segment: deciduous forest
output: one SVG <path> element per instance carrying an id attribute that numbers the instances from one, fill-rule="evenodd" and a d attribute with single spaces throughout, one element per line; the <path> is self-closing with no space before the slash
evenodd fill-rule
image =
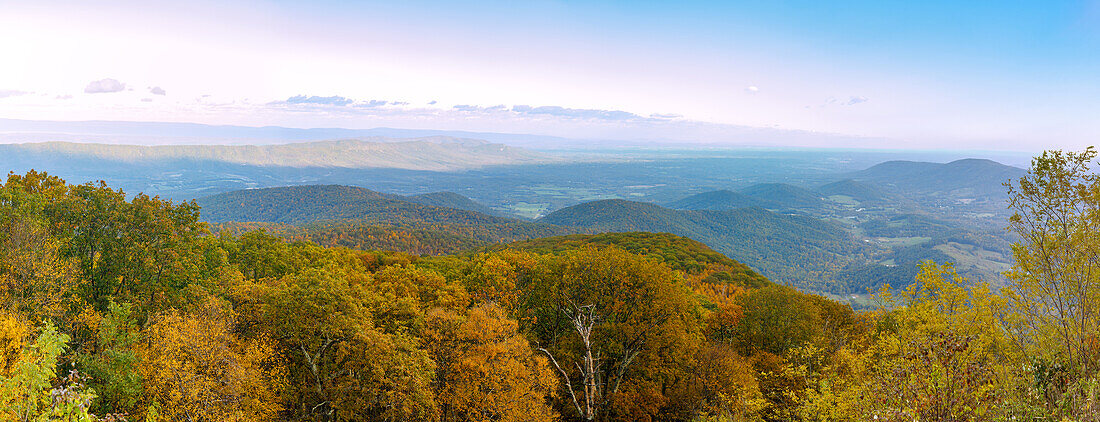
<path id="1" fill-rule="evenodd" d="M 1003 285 L 965 279 L 949 265 L 924 261 L 909 284 L 874 291 L 875 309 L 862 310 L 773 281 L 696 241 L 672 235 L 647 233 L 577 234 L 486 246 L 527 228 L 495 227 L 473 243 L 473 232 L 449 233 L 443 224 L 414 231 L 377 226 L 317 223 L 310 232 L 276 225 L 236 223 L 211 231 L 197 204 L 126 193 L 101 183 L 73 185 L 41 171 L 9 175 L 0 192 L 0 420 L 25 421 L 647 421 L 881 421 L 1100 420 L 1100 202 L 1100 176 L 1094 174 L 1096 150 L 1078 152 L 1051 151 L 1035 158 L 1028 173 L 1006 185 L 1012 217 L 1003 223 L 1021 239 L 1011 247 L 1013 263 Z M 360 250 L 364 243 L 392 251 Z"/>

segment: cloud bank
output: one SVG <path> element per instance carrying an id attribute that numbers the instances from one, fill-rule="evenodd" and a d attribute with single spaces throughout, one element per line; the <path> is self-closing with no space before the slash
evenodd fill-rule
<path id="1" fill-rule="evenodd" d="M 309 104 L 320 105 L 345 106 L 353 103 L 355 101 L 347 97 L 335 96 L 327 96 L 329 97 L 313 96 L 298 95 L 288 98 L 285 102 L 288 104 Z"/>
<path id="2" fill-rule="evenodd" d="M 90 94 L 119 92 L 126 89 L 126 85 L 118 80 L 110 78 L 89 82 L 83 92 Z"/>
<path id="3" fill-rule="evenodd" d="M 17 90 L 0 90 L 0 98 L 14 97 L 23 95 L 30 94 L 30 92 Z"/>

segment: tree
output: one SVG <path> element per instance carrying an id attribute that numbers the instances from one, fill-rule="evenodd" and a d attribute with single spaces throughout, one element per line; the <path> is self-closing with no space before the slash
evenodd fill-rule
<path id="1" fill-rule="evenodd" d="M 564 389 L 565 408 L 577 417 L 588 420 L 619 415 L 656 414 L 668 401 L 650 382 L 657 377 L 673 377 L 685 375 L 661 372 L 682 370 L 680 353 L 687 353 L 699 339 L 700 309 L 681 278 L 664 264 L 610 247 L 599 249 L 588 247 L 550 260 L 519 289 L 525 293 L 523 322 L 558 374 Z"/>
<path id="2" fill-rule="evenodd" d="M 119 304 L 112 302 L 108 306 L 108 313 L 100 323 L 96 341 L 98 345 L 97 353 L 80 355 L 77 359 L 86 374 L 91 377 L 91 386 L 98 392 L 100 400 L 96 401 L 99 413 L 125 413 L 134 411 L 143 392 L 141 375 L 138 369 L 137 357 L 133 350 L 139 339 L 139 329 L 130 304 Z"/>
<path id="3" fill-rule="evenodd" d="M 23 422 L 57 420 L 80 422 L 99 421 L 89 413 L 92 401 L 96 396 L 93 390 L 86 389 L 79 374 L 74 370 L 55 388 L 56 369 L 69 337 L 61 333 L 50 323 L 44 324 L 34 342 L 26 345 L 23 340 L 30 329 L 10 316 L 0 314 L 0 339 L 5 347 L 5 367 L 0 374 L 0 419 Z M 19 353 L 12 361 L 11 346 L 19 346 Z"/>
<path id="4" fill-rule="evenodd" d="M 283 372 L 276 361 L 272 342 L 264 338 L 242 340 L 234 333 L 235 317 L 222 301 L 209 297 L 194 312 L 185 314 L 174 310 L 166 311 L 154 316 L 145 330 L 144 340 L 138 350 L 141 360 L 139 371 L 145 381 L 146 406 L 156 406 L 159 413 L 173 420 L 202 421 L 251 421 L 274 420 L 282 407 L 278 401 L 279 393 L 283 388 Z"/>
<path id="5" fill-rule="evenodd" d="M 483 304 L 472 308 L 464 318 L 453 311 L 437 308 L 428 313 L 425 341 L 437 365 L 437 395 L 444 421 L 508 422 L 513 421 L 552 421 L 557 417 L 548 400 L 557 391 L 557 379 L 544 357 L 536 353 L 518 331 L 518 324 L 507 317 L 502 309 L 494 304 Z"/>
<path id="6" fill-rule="evenodd" d="M 756 420 L 767 404 L 761 392 L 751 360 L 740 355 L 730 345 L 719 343 L 709 343 L 702 346 L 694 357 L 692 375 L 684 384 L 685 396 L 682 400 L 688 407 L 685 419 L 727 421 Z"/>
<path id="7" fill-rule="evenodd" d="M 64 181 L 32 171 L 25 176 L 9 175 L 8 182 L 0 187 L 0 301 L 13 311 L 25 314 L 34 319 L 61 319 L 65 310 L 65 300 L 76 281 L 75 265 L 72 261 L 61 256 L 62 241 L 51 233 L 47 210 L 56 201 L 54 197 L 64 191 Z"/>
<path id="8" fill-rule="evenodd" d="M 285 277 L 267 293 L 263 303 L 263 319 L 268 331 L 275 334 L 281 350 L 288 358 L 293 412 L 296 416 L 325 420 L 434 420 L 437 411 L 430 386 L 435 367 L 426 352 L 417 348 L 417 341 L 406 332 L 387 333 L 375 325 L 376 316 L 372 314 L 371 305 L 382 301 L 377 292 L 367 289 L 370 275 L 341 273 L 334 270 L 310 269 L 297 275 Z"/>
<path id="9" fill-rule="evenodd" d="M 915 283 L 893 296 L 885 287 L 879 295 L 885 306 L 874 315 L 876 328 L 856 342 L 850 343 L 816 368 L 805 365 L 796 366 L 795 373 L 810 377 L 811 387 L 800 401 L 802 416 L 812 420 L 833 420 L 874 419 L 890 421 L 932 420 L 959 421 L 1003 420 L 1011 416 L 1026 416 L 1012 405 L 1012 385 L 1022 382 L 1018 372 L 1019 363 L 1012 355 L 1006 354 L 1008 344 L 999 320 L 1006 310 L 1004 300 L 993 293 L 987 284 L 971 282 L 959 276 L 950 265 L 942 266 L 929 261 L 922 264 Z"/>
<path id="10" fill-rule="evenodd" d="M 1028 173 L 1014 183 L 1007 184 L 1010 196 L 1010 207 L 1014 212 L 1008 227 L 1022 239 L 1013 246 L 1014 266 L 1007 274 L 1010 285 L 1006 292 L 1015 313 L 1006 321 L 1020 350 L 1032 359 L 1031 365 L 1039 370 L 1036 388 L 1051 409 L 1071 417 L 1097 413 L 1096 404 L 1100 396 L 1088 383 L 1095 383 L 1100 369 L 1100 269 L 1100 196 L 1100 176 L 1094 172 L 1094 160 L 1098 152 L 1091 147 L 1082 152 L 1047 151 L 1033 160 Z"/>

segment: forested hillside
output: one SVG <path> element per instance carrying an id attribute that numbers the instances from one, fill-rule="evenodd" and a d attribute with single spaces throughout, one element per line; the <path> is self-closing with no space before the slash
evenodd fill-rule
<path id="1" fill-rule="evenodd" d="M 338 246 L 362 250 L 398 251 L 420 255 L 436 255 L 460 252 L 495 244 L 515 242 L 535 238 L 575 233 L 582 230 L 564 227 L 524 222 L 510 222 L 498 224 L 440 225 L 423 224 L 412 222 L 402 225 L 384 224 L 351 220 L 339 220 L 296 225 L 277 223 L 251 222 L 242 223 L 234 222 L 220 223 L 211 226 L 212 231 L 218 234 L 238 235 L 247 231 L 262 230 L 293 241 L 309 241 L 324 246 Z"/>
<path id="2" fill-rule="evenodd" d="M 294 224 L 303 224 L 317 221 L 346 220 L 384 221 L 393 224 L 413 223 L 432 224 L 497 224 L 515 221 L 478 212 L 412 202 L 401 196 L 385 194 L 358 187 L 331 185 L 309 185 L 236 191 L 200 198 L 197 203 L 204 208 L 204 220 L 210 222 L 243 221 L 272 222 Z"/>
<path id="3" fill-rule="evenodd" d="M 778 183 L 767 183 L 750 186 L 740 191 L 745 195 L 765 203 L 767 208 L 789 209 L 812 208 L 818 208 L 823 206 L 823 199 L 821 194 L 809 190 L 788 184 Z"/>
<path id="4" fill-rule="evenodd" d="M 1098 413 L 1100 310 L 1090 305 L 1100 298 L 1100 242 L 1093 229 L 1100 219 L 1100 177 L 1089 172 L 1096 152 L 1046 153 L 1010 188 L 1014 214 L 1008 225 L 1020 236 L 1004 290 L 957 276 L 952 267 L 925 262 L 909 287 L 878 292 L 879 308 L 864 311 L 768 281 L 747 267 L 695 241 L 668 234 L 618 233 L 544 238 L 435 257 L 322 246 L 236 225 L 213 236 L 195 204 L 170 202 L 140 194 L 130 196 L 101 184 L 72 185 L 43 173 L 11 174 L 0 192 L 0 420 L 381 421 L 721 420 L 732 421 L 1093 420 Z M 783 215 L 710 211 L 685 213 L 620 201 L 597 205 L 598 219 L 583 219 L 578 208 L 560 214 L 594 226 L 624 210 L 635 212 L 625 218 L 684 224 L 684 215 L 706 222 L 757 227 L 759 239 L 787 225 L 813 239 L 830 234 Z"/>
<path id="5" fill-rule="evenodd" d="M 582 234 L 535 239 L 498 246 L 492 249 L 506 248 L 530 251 L 541 253 L 559 253 L 572 249 L 578 249 L 588 245 L 607 246 L 614 246 L 631 253 L 657 258 L 673 269 L 681 271 L 690 276 L 698 276 L 699 280 L 723 282 L 717 284 L 734 283 L 743 287 L 763 287 L 771 282 L 747 266 L 711 249 L 700 242 L 666 233 L 629 232 L 627 233 L 608 233 L 593 235 Z"/>
<path id="6" fill-rule="evenodd" d="M 466 197 L 452 192 L 435 192 L 405 197 L 405 199 L 412 202 L 439 207 L 458 209 L 477 212 L 490 215 L 498 215 L 493 210 Z"/>
<path id="7" fill-rule="evenodd" d="M 741 193 L 728 190 L 718 190 L 692 195 L 667 204 L 667 208 L 690 210 L 725 210 L 756 206 L 763 207 L 761 201 Z"/>
<path id="8" fill-rule="evenodd" d="M 505 243 L 540 237 L 577 233 L 578 229 L 494 216 L 476 211 L 478 204 L 457 194 L 447 193 L 420 195 L 412 197 L 384 194 L 362 188 L 333 185 L 311 185 L 236 191 L 203 198 L 196 202 L 203 207 L 203 220 L 217 223 L 213 227 L 216 232 L 236 233 L 261 228 L 293 240 L 306 240 L 327 246 L 340 246 L 364 250 L 383 250 L 432 255 L 451 253 L 497 243 Z M 476 210 L 455 208 L 460 206 Z"/>
<path id="9" fill-rule="evenodd" d="M 840 226 L 810 217 L 779 214 L 760 208 L 742 208 L 721 211 L 707 210 L 694 211 L 668 209 L 652 204 L 618 200 L 608 200 L 586 203 L 556 211 L 537 221 L 564 226 L 572 226 L 610 232 L 639 231 L 671 233 L 697 240 L 732 258 L 756 268 L 769 278 L 778 282 L 811 289 L 820 289 L 822 280 L 829 280 L 831 276 L 854 260 L 861 259 L 864 247 Z"/>
<path id="10" fill-rule="evenodd" d="M 840 195 L 849 197 L 861 203 L 881 201 L 890 196 L 886 191 L 872 184 L 849 179 L 839 181 L 830 183 L 818 187 L 816 191 L 826 196 Z"/>
<path id="11" fill-rule="evenodd" d="M 727 190 L 721 190 L 701 193 L 684 198 L 668 204 L 668 208 L 691 210 L 725 210 L 748 207 L 757 207 L 780 210 L 809 209 L 823 208 L 825 204 L 821 194 L 810 190 L 787 184 L 777 183 L 766 183 L 753 185 L 736 192 Z"/>

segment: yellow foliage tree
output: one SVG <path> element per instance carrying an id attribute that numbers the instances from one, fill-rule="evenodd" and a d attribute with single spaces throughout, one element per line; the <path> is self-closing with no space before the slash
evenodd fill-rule
<path id="1" fill-rule="evenodd" d="M 454 312 L 436 308 L 428 314 L 425 340 L 438 365 L 437 390 L 444 421 L 490 422 L 547 421 L 555 420 L 558 416 L 549 405 L 549 399 L 557 390 L 557 381 L 545 357 L 535 354 L 525 338 L 519 333 L 517 323 L 507 317 L 502 309 L 494 304 L 485 304 L 471 308 L 464 318 Z"/>
<path id="2" fill-rule="evenodd" d="M 1100 420 L 1100 279 L 1100 237 L 1097 230 L 1100 225 L 1100 175 L 1095 172 L 1096 150 L 1091 147 L 1080 153 L 1049 151 L 1034 159 L 1027 175 L 1008 185 L 1013 212 L 1009 228 L 1021 237 L 1021 241 L 1013 246 L 1014 266 L 1007 274 L 1010 285 L 1005 292 L 1015 313 L 1005 320 L 1018 348 L 1027 358 L 1035 383 L 1031 386 L 1038 403 L 1055 416 L 1084 420 Z"/>
<path id="3" fill-rule="evenodd" d="M 801 416 L 808 420 L 866 420 L 872 418 L 889 421 L 934 420 L 975 421 L 993 420 L 1012 415 L 1015 410 L 1001 399 L 1009 394 L 1013 383 L 1020 382 L 1013 357 L 1007 354 L 1008 341 L 1000 324 L 1000 318 L 1006 310 L 1004 299 L 994 294 L 986 283 L 972 283 L 958 275 L 951 266 L 925 262 L 915 283 L 894 297 L 885 289 L 879 294 L 887 306 L 878 314 L 877 331 L 851 349 L 842 349 L 818 372 L 804 366 L 794 368 L 797 373 L 815 376 L 817 384 L 803 399 Z"/>
<path id="4" fill-rule="evenodd" d="M 173 420 L 202 421 L 253 421 L 274 420 L 281 409 L 278 399 L 284 380 L 281 369 L 274 360 L 273 344 L 268 338 L 241 339 L 234 332 L 235 316 L 221 301 L 210 297 L 193 312 L 185 314 L 172 310 L 156 315 L 145 330 L 144 340 L 139 347 L 140 364 L 139 369 L 144 381 L 147 406 L 155 406 L 161 415 Z"/>

